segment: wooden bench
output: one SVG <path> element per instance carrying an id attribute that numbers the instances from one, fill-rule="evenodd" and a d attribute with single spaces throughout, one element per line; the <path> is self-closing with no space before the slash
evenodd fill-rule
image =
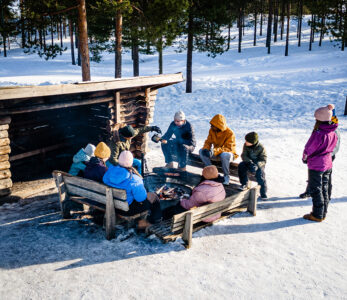
<path id="1" fill-rule="evenodd" d="M 62 215 L 63 218 L 70 218 L 71 216 L 70 211 L 73 203 L 77 203 L 87 205 L 105 213 L 104 222 L 105 220 L 106 238 L 109 240 L 115 238 L 115 227 L 117 220 L 117 216 L 115 209 L 124 211 L 128 211 L 129 209 L 128 203 L 126 199 L 126 191 L 121 189 L 116 189 L 95 181 L 79 177 L 60 171 L 53 171 L 53 176 L 57 185 Z M 135 218 L 143 216 L 147 212 L 130 217 L 121 216 L 121 219 L 129 220 Z"/>
<path id="2" fill-rule="evenodd" d="M 148 234 L 154 234 L 160 238 L 164 242 L 172 241 L 181 236 L 185 244 L 186 248 L 190 248 L 192 244 L 192 233 L 200 229 L 210 225 L 220 220 L 242 211 L 249 211 L 254 216 L 256 215 L 257 199 L 260 186 L 257 185 L 243 191 L 238 190 L 238 184 L 231 183 L 229 186 L 225 186 L 227 197 L 222 201 L 209 204 L 189 210 L 180 214 L 174 215 L 172 219 L 164 221 L 160 223 L 152 225 L 147 229 Z M 185 180 L 193 187 L 199 183 L 201 176 L 197 174 L 187 172 Z M 202 220 L 220 213 L 223 215 L 213 223 L 207 223 Z M 182 184 L 182 179 L 171 177 L 169 182 Z M 154 168 L 158 170 L 159 168 Z"/>

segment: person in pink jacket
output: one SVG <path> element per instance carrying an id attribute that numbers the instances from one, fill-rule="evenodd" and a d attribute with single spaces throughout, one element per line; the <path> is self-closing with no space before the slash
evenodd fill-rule
<path id="1" fill-rule="evenodd" d="M 202 174 L 204 180 L 197 186 L 193 189 L 192 194 L 189 198 L 184 198 L 175 206 L 167 208 L 163 212 L 163 218 L 168 219 L 175 215 L 183 212 L 189 210 L 194 207 L 199 207 L 210 203 L 217 202 L 221 201 L 225 199 L 226 193 L 223 185 L 221 182 L 217 182 L 218 178 L 218 171 L 215 165 L 211 165 L 204 168 Z M 203 220 L 205 222 L 212 222 L 220 218 L 221 214 L 219 213 Z"/>

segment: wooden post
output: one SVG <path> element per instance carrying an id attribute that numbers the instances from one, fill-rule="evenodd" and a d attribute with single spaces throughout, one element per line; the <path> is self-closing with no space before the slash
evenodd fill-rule
<path id="1" fill-rule="evenodd" d="M 188 212 L 186 215 L 182 238 L 185 243 L 185 247 L 188 249 L 191 247 L 192 243 L 193 222 L 193 212 Z"/>
<path id="2" fill-rule="evenodd" d="M 115 107 L 114 105 L 115 110 L 114 115 L 114 119 L 115 123 L 121 123 L 120 108 L 120 101 L 121 103 L 120 96 L 120 92 L 116 92 L 115 95 Z"/>
<path id="3" fill-rule="evenodd" d="M 55 179 L 56 185 L 58 189 L 59 201 L 60 204 L 62 217 L 65 219 L 67 219 L 71 218 L 70 209 L 70 202 L 69 198 L 64 181 L 61 173 L 53 173 L 53 175 Z"/>
<path id="4" fill-rule="evenodd" d="M 347 97 L 346 95 L 346 99 L 345 106 L 344 115 L 347 115 Z"/>
<path id="5" fill-rule="evenodd" d="M 120 10 L 121 9 L 118 9 L 116 15 L 116 29 L 115 36 L 116 40 L 115 67 L 115 78 L 121 78 L 122 76 L 122 49 L 122 28 L 123 24 L 122 19 L 122 14 Z M 120 4 L 121 2 L 122 4 L 122 0 L 121 0 L 116 1 Z"/>
<path id="6" fill-rule="evenodd" d="M 253 216 L 256 216 L 257 200 L 257 192 L 259 188 L 259 186 L 257 186 L 252 188 L 251 187 L 249 194 L 249 200 L 247 208 L 247 211 L 253 214 Z"/>
<path id="7" fill-rule="evenodd" d="M 78 13 L 78 28 L 79 48 L 81 56 L 82 70 L 82 80 L 85 81 L 91 81 L 90 70 L 89 50 L 88 43 L 87 22 L 85 0 L 79 0 Z"/>
<path id="8" fill-rule="evenodd" d="M 106 220 L 106 239 L 109 240 L 115 238 L 115 227 L 116 221 L 115 206 L 114 208 L 112 189 L 108 188 L 106 188 L 106 210 L 105 214 Z"/>

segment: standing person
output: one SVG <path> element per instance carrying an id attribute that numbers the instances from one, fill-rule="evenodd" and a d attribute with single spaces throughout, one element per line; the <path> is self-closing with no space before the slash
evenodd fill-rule
<path id="1" fill-rule="evenodd" d="M 156 223 L 161 221 L 161 212 L 159 198 L 153 193 L 147 193 L 141 176 L 133 167 L 133 154 L 129 151 L 122 151 L 118 159 L 118 165 L 116 166 L 111 165 L 103 177 L 103 182 L 107 185 L 120 189 L 124 189 L 126 192 L 129 209 L 127 212 L 119 210 L 116 211 L 121 215 L 128 216 L 132 216 L 143 212 L 149 210 L 150 214 L 147 220 L 151 223 Z M 144 227 L 149 225 L 150 223 L 142 225 Z"/>
<path id="2" fill-rule="evenodd" d="M 338 138 L 336 132 L 338 124 L 331 121 L 333 113 L 334 105 L 330 104 L 327 106 L 318 108 L 314 114 L 316 121 L 313 132 L 305 146 L 302 159 L 304 163 L 307 163 L 309 171 L 309 189 L 313 204 L 312 212 L 303 216 L 305 219 L 313 221 L 320 222 L 324 220 L 326 216 L 329 202 L 329 196 L 328 192 L 329 188 L 329 181 L 332 169 L 332 153 L 337 143 Z"/>
<path id="3" fill-rule="evenodd" d="M 118 161 L 121 151 L 129 151 L 131 144 L 131 140 L 138 135 L 141 134 L 152 131 L 159 133 L 161 133 L 160 127 L 154 126 L 146 126 L 136 129 L 129 125 L 128 125 L 121 128 L 115 132 L 110 142 L 111 155 L 108 162 L 114 166 L 118 165 Z M 141 160 L 134 158 L 134 167 L 141 173 Z"/>
<path id="4" fill-rule="evenodd" d="M 71 175 L 78 176 L 83 176 L 83 173 L 86 167 L 86 165 L 94 154 L 95 146 L 92 144 L 88 144 L 85 148 L 81 148 L 73 157 L 73 162 L 70 168 L 69 172 Z"/>
<path id="5" fill-rule="evenodd" d="M 199 207 L 207 204 L 221 201 L 225 199 L 226 193 L 223 184 L 218 181 L 218 171 L 216 166 L 210 165 L 203 169 L 202 173 L 203 181 L 192 190 L 192 194 L 189 198 L 185 198 L 181 199 L 179 203 L 175 206 L 169 207 L 163 211 L 163 218 L 168 219 L 175 215 L 189 210 L 194 207 Z M 206 218 L 202 221 L 207 222 L 212 222 L 216 220 L 221 217 L 221 213 L 216 213 L 218 214 Z"/>
<path id="6" fill-rule="evenodd" d="M 103 177 L 106 172 L 108 168 L 106 166 L 105 162 L 109 159 L 111 152 L 109 148 L 104 142 L 100 142 L 96 147 L 95 152 L 94 150 L 94 155 L 87 164 L 84 173 L 84 177 L 88 179 L 94 180 L 99 182 L 103 182 Z"/>
<path id="7" fill-rule="evenodd" d="M 227 125 L 225 117 L 221 114 L 217 114 L 210 120 L 211 127 L 207 138 L 202 149 L 200 149 L 199 154 L 201 159 L 206 166 L 211 165 L 211 158 L 215 158 L 218 157 L 221 161 L 224 177 L 223 185 L 229 185 L 230 175 L 229 177 L 230 162 L 232 155 L 234 161 L 238 156 L 236 153 L 236 149 L 235 136 L 233 132 Z"/>
<path id="8" fill-rule="evenodd" d="M 194 132 L 193 128 L 190 122 L 187 121 L 184 112 L 180 110 L 174 114 L 174 121 L 170 125 L 167 131 L 163 136 L 161 140 L 162 146 L 161 144 L 162 150 L 165 158 L 166 168 L 174 168 L 173 162 L 174 160 L 173 155 L 176 155 L 179 167 L 181 171 L 186 171 L 186 166 L 189 153 L 193 152 L 195 148 L 196 144 Z"/>
<path id="9" fill-rule="evenodd" d="M 335 132 L 336 132 L 338 140 L 337 139 L 337 143 L 331 155 L 332 155 L 332 163 L 335 159 L 336 155 L 339 150 L 340 144 L 340 132 L 338 127 Z M 309 185 L 307 184 L 305 192 L 299 195 L 300 198 L 306 198 L 310 197 Z M 328 189 L 329 201 L 331 200 L 332 184 L 332 174 L 331 172 L 329 179 L 329 187 Z M 336 115 L 335 114 L 335 109 L 333 109 L 333 116 L 331 122 L 338 124 L 338 119 Z"/>
<path id="10" fill-rule="evenodd" d="M 260 191 L 260 195 L 263 200 L 267 200 L 267 185 L 265 175 L 265 167 L 267 160 L 267 156 L 266 151 L 263 145 L 259 141 L 258 134 L 255 132 L 251 132 L 245 135 L 245 142 L 243 147 L 243 151 L 241 155 L 242 161 L 238 166 L 238 172 L 239 178 L 241 185 L 241 189 L 244 190 L 247 188 L 248 179 L 247 172 L 255 173 L 257 183 L 261 186 Z"/>

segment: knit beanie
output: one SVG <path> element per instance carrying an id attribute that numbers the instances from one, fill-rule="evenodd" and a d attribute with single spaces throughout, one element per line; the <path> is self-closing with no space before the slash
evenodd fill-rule
<path id="1" fill-rule="evenodd" d="M 202 172 L 203 177 L 206 179 L 214 179 L 218 177 L 218 171 L 216 166 L 214 165 L 210 165 L 205 167 L 204 168 Z"/>
<path id="2" fill-rule="evenodd" d="M 330 104 L 324 107 L 321 107 L 316 110 L 314 114 L 315 119 L 319 121 L 326 122 L 327 122 L 331 121 L 333 114 L 333 109 L 336 107 L 332 104 Z"/>
<path id="3" fill-rule="evenodd" d="M 83 149 L 86 154 L 91 157 L 94 156 L 94 152 L 96 148 L 93 144 L 89 144 Z"/>
<path id="4" fill-rule="evenodd" d="M 174 116 L 174 120 L 181 121 L 186 119 L 186 117 L 183 111 L 180 110 L 176 112 Z"/>
<path id="5" fill-rule="evenodd" d="M 109 158 L 111 154 L 111 150 L 110 149 L 104 142 L 100 142 L 96 147 L 94 153 L 95 156 L 102 159 Z"/>
<path id="6" fill-rule="evenodd" d="M 128 168 L 132 167 L 133 163 L 133 156 L 131 152 L 129 151 L 122 151 L 118 159 L 118 161 L 119 165 L 123 167 Z"/>
<path id="7" fill-rule="evenodd" d="M 119 133 L 124 137 L 126 138 L 130 138 L 134 136 L 135 134 L 135 132 L 132 126 L 128 125 L 119 129 Z"/>
<path id="8" fill-rule="evenodd" d="M 258 142 L 258 134 L 255 132 L 251 132 L 247 134 L 246 133 L 245 140 L 248 142 L 254 145 L 255 144 Z"/>

